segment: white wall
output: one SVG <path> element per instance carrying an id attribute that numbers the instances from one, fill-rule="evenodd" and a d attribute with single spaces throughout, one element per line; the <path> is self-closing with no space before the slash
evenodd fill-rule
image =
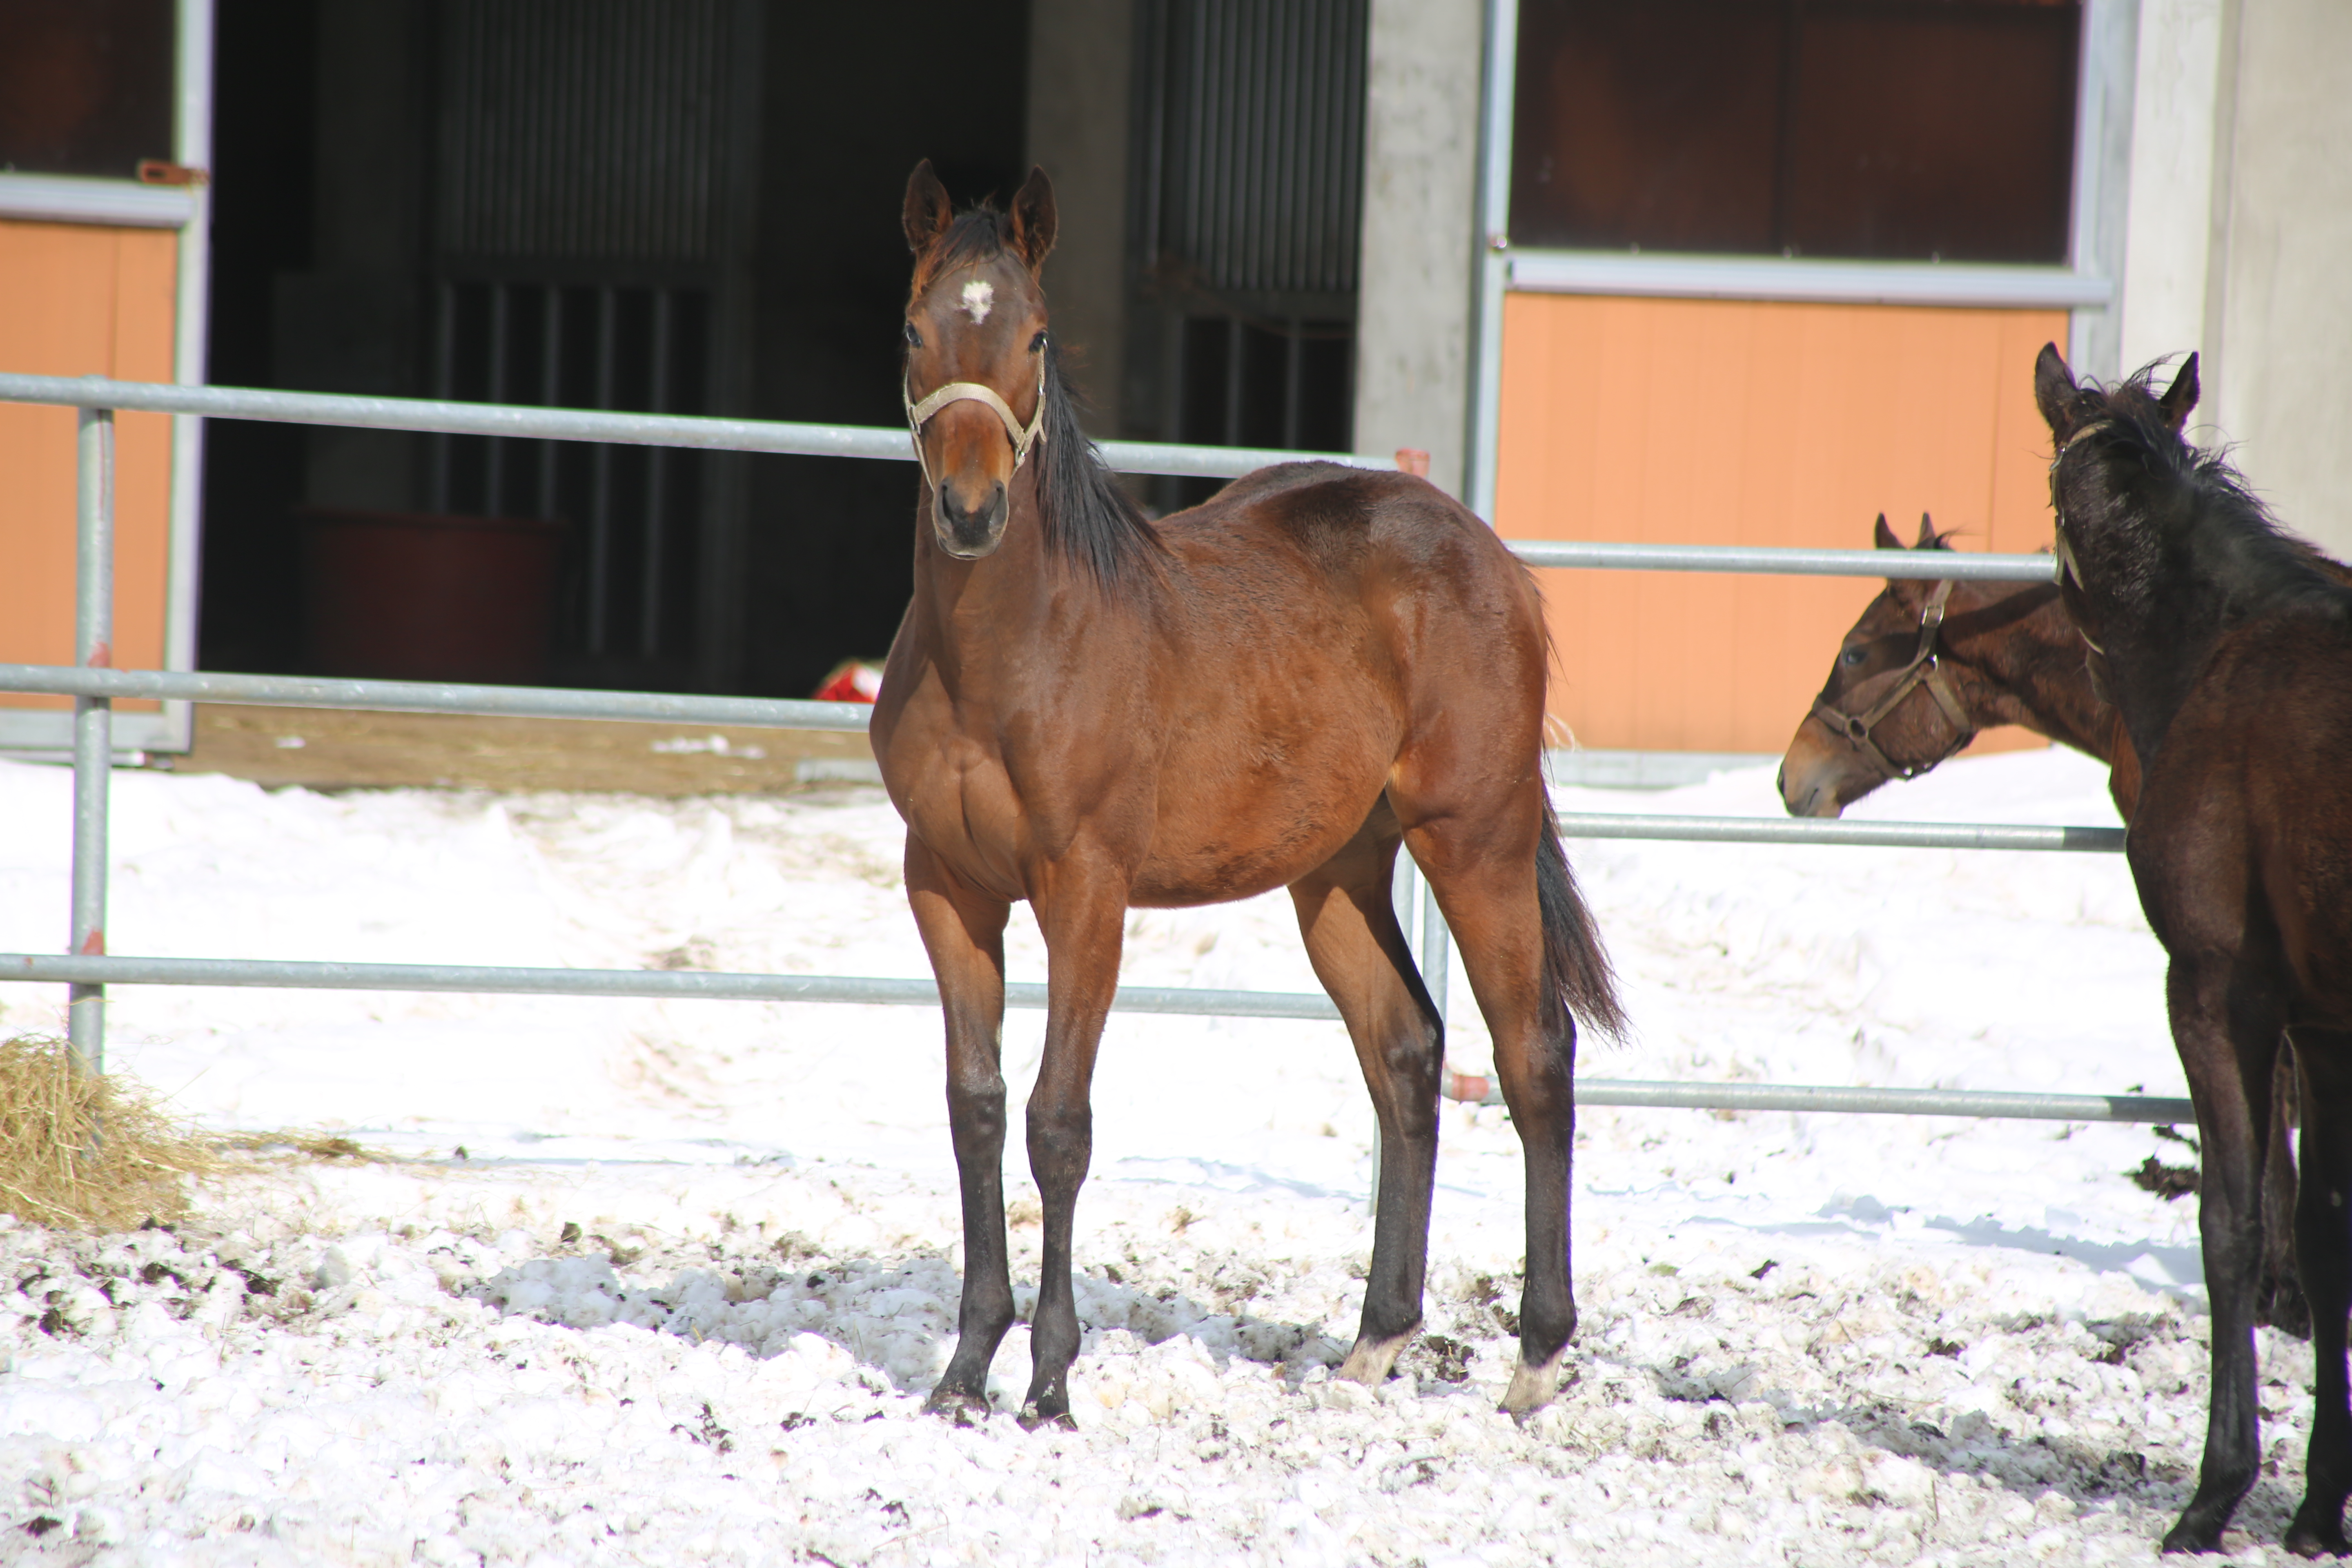
<path id="1" fill-rule="evenodd" d="M 2159 357 L 2200 351 L 2203 400 L 2190 433 L 2203 444 L 2229 443 L 2237 465 L 2284 522 L 2338 555 L 2352 557 L 2352 290 L 2344 284 L 2345 257 L 2352 252 L 2352 6 L 2342 0 L 2141 0 L 2124 288 L 2121 365 L 2127 371 Z"/>
<path id="2" fill-rule="evenodd" d="M 1354 447 L 1360 452 L 1385 453 L 1409 446 L 1432 453 L 1431 479 L 1450 493 L 1461 494 L 1467 418 L 1467 380 L 1484 11 L 1481 0 L 1371 0 L 1363 226 L 1358 321 Z"/>
<path id="3" fill-rule="evenodd" d="M 2227 179 L 2216 213 L 2213 270 L 2220 286 L 2205 323 L 2219 364 L 2207 411 L 2236 449 L 2234 460 L 2282 521 L 2341 557 L 2352 557 L 2352 290 L 2345 278 L 2352 246 L 2352 5 L 2336 0 L 2234 0 L 2235 93 L 2225 102 L 2218 162 Z"/>

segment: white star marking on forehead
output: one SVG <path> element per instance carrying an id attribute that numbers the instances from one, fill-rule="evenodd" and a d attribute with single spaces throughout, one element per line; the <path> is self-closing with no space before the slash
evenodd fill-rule
<path id="1" fill-rule="evenodd" d="M 976 325 L 983 322 L 992 308 L 993 297 L 992 285 L 985 280 L 975 279 L 965 283 L 961 292 L 961 302 L 959 308 L 967 312 Z"/>

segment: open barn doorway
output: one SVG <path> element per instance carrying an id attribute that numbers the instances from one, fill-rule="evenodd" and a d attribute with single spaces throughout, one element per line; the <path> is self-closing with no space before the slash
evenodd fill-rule
<path id="1" fill-rule="evenodd" d="M 897 342 L 907 262 L 897 214 L 907 170 L 929 155 L 961 198 L 1009 194 L 1025 171 L 1027 0 L 918 0 L 884 9 L 708 0 L 219 0 L 210 379 L 222 384 L 880 425 L 898 421 Z M 461 569 L 486 530 L 526 537 L 538 563 L 503 566 L 501 615 L 544 624 L 533 678 L 561 684 L 804 696 L 836 659 L 887 647 L 907 595 L 912 473 L 898 465 L 221 424 L 205 483 L 200 664 L 210 668 L 400 675 L 395 650 L 355 653 L 333 633 L 352 604 L 389 580 L 380 568 L 334 577 L 337 541 L 362 528 L 381 548 L 440 550 Z"/>

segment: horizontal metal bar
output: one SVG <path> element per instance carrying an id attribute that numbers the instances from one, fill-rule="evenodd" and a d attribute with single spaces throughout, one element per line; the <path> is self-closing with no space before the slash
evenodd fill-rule
<path id="1" fill-rule="evenodd" d="M 2061 826 L 1989 825 L 1594 813 L 1557 813 L 1560 832 L 1570 838 L 1812 845 L 1896 847 L 2121 853 L 2126 846 L 2123 828 Z"/>
<path id="2" fill-rule="evenodd" d="M 863 731 L 874 712 L 871 704 L 674 694 L 216 673 L 130 670 L 0 664 L 0 690 L 92 697 L 197 700 L 229 704 L 457 713 L 498 717 L 533 717 L 735 725 L 788 729 Z"/>
<path id="3" fill-rule="evenodd" d="M 1509 281 L 1516 291 L 2017 309 L 2070 309 L 2107 305 L 2115 295 L 2112 279 L 2063 268 L 1933 262 L 1875 262 L 1757 257 L 1535 249 L 1512 252 Z"/>
<path id="4" fill-rule="evenodd" d="M 0 374 L 0 400 L 273 422 L 521 438 L 541 438 L 752 452 L 912 461 L 913 448 L 904 427 L 841 426 L 337 395 L 18 374 Z M 1120 471 L 1193 477 L 1234 477 L 1284 461 L 1328 461 L 1358 468 L 1392 469 L 1393 459 L 1357 455 L 1107 440 L 1097 445 L 1107 464 Z"/>
<path id="5" fill-rule="evenodd" d="M 0 172 L 0 219 L 125 226 L 172 228 L 184 226 L 195 216 L 196 195 L 191 187 L 150 185 L 130 180 L 50 175 Z"/>
<path id="6" fill-rule="evenodd" d="M 2053 555 L 1936 551 L 1894 551 L 1514 540 L 1504 541 L 1515 555 L 1529 565 L 1543 567 L 1843 576 L 1982 582 L 2055 583 L 2056 568 Z"/>
<path id="7" fill-rule="evenodd" d="M 1797 1086 L 1578 1079 L 1574 1096 L 1580 1106 L 1909 1115 L 2169 1124 L 2194 1123 L 2194 1109 L 2189 1100 L 2135 1095 L 2096 1095 L 1823 1086 Z M 1503 1104 L 1500 1089 L 1489 1077 L 1457 1073 L 1447 1076 L 1448 1097 L 1485 1104 Z"/>
<path id="8" fill-rule="evenodd" d="M 592 969 L 32 954 L 0 954 L 0 981 L 78 984 L 140 984 L 747 1000 L 936 1006 L 940 1000 L 934 982 L 928 979 Z M 1121 986 L 1113 1000 L 1115 1010 L 1143 1013 L 1337 1021 L 1340 1016 L 1328 997 L 1318 994 Z M 1042 1010 L 1048 1005 L 1046 985 L 1015 982 L 1005 988 L 1009 1006 Z"/>

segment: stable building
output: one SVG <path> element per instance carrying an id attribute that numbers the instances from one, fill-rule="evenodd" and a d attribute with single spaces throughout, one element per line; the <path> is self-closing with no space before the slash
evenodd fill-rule
<path id="1" fill-rule="evenodd" d="M 2030 364 L 2045 340 L 2102 378 L 2193 348 L 2204 355 L 2200 437 L 2224 441 L 2288 525 L 2352 551 L 2352 400 L 2336 374 L 2352 319 L 2326 267 L 2352 234 L 2352 105 L 2331 78 L 2352 51 L 2352 15 L 2324 0 L 914 0 L 882 13 L 732 0 L 0 0 L 0 370 L 891 426 L 906 260 L 896 214 L 907 169 L 929 155 L 960 198 L 1008 195 L 1033 160 L 1055 177 L 1064 226 L 1046 284 L 1098 435 L 1214 444 L 1432 454 L 1431 476 L 1514 537 L 1859 546 L 1882 510 L 1908 531 L 1926 511 L 1965 549 L 2032 550 L 2050 536 Z M 906 595 L 911 467 L 123 416 L 120 427 L 118 663 L 805 695 L 838 659 L 886 647 Z M 1851 581 L 1549 572 L 1558 734 L 1618 776 L 1662 779 L 1785 742 L 1868 589 Z M 70 659 L 73 412 L 0 405 L 0 546 L 9 551 L 0 661 Z M 61 746 L 58 705 L 16 697 L 0 708 L 0 749 Z M 124 713 L 126 750 L 184 747 L 185 713 Z M 1199 499 L 1202 483 L 1149 479 L 1139 491 L 1161 510 Z M 406 611 L 441 594 L 442 628 Z"/>

